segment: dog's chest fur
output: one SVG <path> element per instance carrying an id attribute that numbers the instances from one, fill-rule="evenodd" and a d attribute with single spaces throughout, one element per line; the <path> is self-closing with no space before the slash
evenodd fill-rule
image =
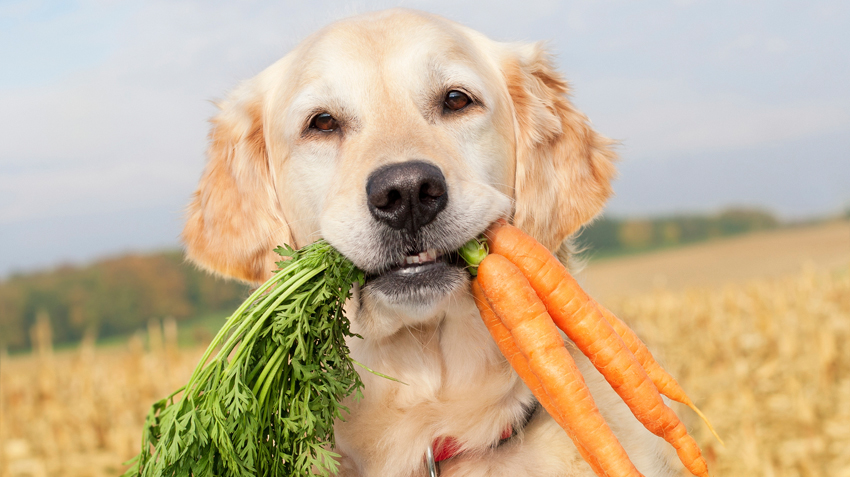
<path id="1" fill-rule="evenodd" d="M 389 335 L 378 338 L 363 329 L 362 338 L 349 341 L 353 358 L 371 368 L 406 383 L 400 384 L 360 370 L 365 386 L 363 399 L 359 402 L 349 401 L 352 413 L 336 427 L 338 448 L 365 467 L 359 470 L 366 475 L 409 475 L 420 467 L 426 447 L 439 437 L 453 437 L 462 444 L 466 456 L 480 455 L 497 444 L 506 426 L 520 424 L 534 397 L 511 370 L 480 318 L 469 294 L 460 294 L 452 297 L 440 313 L 416 326 L 402 326 Z M 372 328 L 377 321 L 388 317 L 368 316 L 376 311 L 360 307 L 353 315 L 353 329 Z"/>

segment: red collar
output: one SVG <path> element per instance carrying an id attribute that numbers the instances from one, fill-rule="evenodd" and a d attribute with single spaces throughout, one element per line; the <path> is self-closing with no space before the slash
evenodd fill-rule
<path id="1" fill-rule="evenodd" d="M 439 462 L 453 457 L 459 454 L 460 448 L 461 446 L 458 440 L 453 437 L 442 437 L 437 439 L 432 443 L 432 447 L 434 454 L 434 462 Z M 509 423 L 500 436 L 500 442 L 508 439 L 513 436 L 513 427 Z"/>
<path id="2" fill-rule="evenodd" d="M 449 459 L 459 454 L 461 446 L 459 441 L 453 437 L 438 437 L 432 444 L 434 463 Z M 535 398 L 532 403 L 526 407 L 523 420 L 519 425 L 519 429 L 524 428 L 531 419 L 540 405 Z M 497 445 L 502 443 L 509 439 L 515 435 L 515 428 L 509 423 L 504 429 L 500 437 L 500 441 Z"/>

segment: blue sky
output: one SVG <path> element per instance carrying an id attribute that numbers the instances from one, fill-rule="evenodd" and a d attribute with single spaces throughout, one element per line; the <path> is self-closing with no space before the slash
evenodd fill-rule
<path id="1" fill-rule="evenodd" d="M 208 118 L 215 112 L 212 102 L 283 55 L 304 36 L 331 21 L 355 13 L 400 5 L 434 12 L 466 24 L 500 40 L 523 41 L 548 40 L 562 70 L 574 87 L 574 100 L 601 132 L 620 141 L 621 171 L 608 215 L 653 215 L 684 211 L 713 211 L 730 205 L 761 205 L 787 218 L 836 213 L 850 204 L 850 1 L 587 1 L 565 2 L 526 0 L 495 5 L 489 1 L 243 2 L 185 1 L 116 2 L 104 0 L 69 2 L 0 2 L 0 227 L 0 275 L 70 261 L 85 261 L 100 255 L 177 246 L 183 209 L 203 168 Z"/>

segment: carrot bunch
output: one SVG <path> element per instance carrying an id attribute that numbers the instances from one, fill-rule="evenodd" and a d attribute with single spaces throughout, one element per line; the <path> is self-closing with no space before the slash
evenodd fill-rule
<path id="1" fill-rule="evenodd" d="M 673 411 L 663 402 L 661 394 L 687 405 L 705 419 L 675 380 L 658 364 L 644 344 L 628 326 L 586 294 L 562 264 L 543 246 L 531 237 L 503 221 L 499 221 L 486 232 L 490 253 L 479 263 L 472 289 L 483 320 L 504 356 L 548 412 L 570 436 L 582 456 L 599 476 L 641 476 L 599 412 L 584 380 L 558 332 L 559 327 L 590 360 L 644 426 L 673 445 L 682 463 L 695 476 L 708 476 L 707 466 L 696 443 Z"/>

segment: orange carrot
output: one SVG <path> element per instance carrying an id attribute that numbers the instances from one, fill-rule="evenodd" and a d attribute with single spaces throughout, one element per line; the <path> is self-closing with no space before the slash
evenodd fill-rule
<path id="1" fill-rule="evenodd" d="M 598 476 L 606 475 L 602 470 L 597 459 L 587 451 L 583 444 L 570 429 L 561 412 L 552 402 L 536 375 L 532 372 L 527 359 L 518 348 L 510 332 L 495 313 L 489 303 L 477 279 L 472 282 L 473 296 L 480 311 L 481 317 L 502 354 L 547 412 L 567 433 L 573 441 L 582 457 L 591 467 Z"/>
<path id="2" fill-rule="evenodd" d="M 503 257 L 491 254 L 482 261 L 478 269 L 478 281 L 495 313 L 510 333 L 515 345 L 526 359 L 532 375 L 537 378 L 539 385 L 532 379 L 530 384 L 539 390 L 535 396 L 545 396 L 540 403 L 548 402 L 557 409 L 553 417 L 563 420 L 565 429 L 583 454 L 587 454 L 598 475 L 619 476 L 641 476 L 601 415 L 584 381 L 544 305 L 520 270 Z M 505 335 L 500 333 L 497 342 L 506 347 Z M 513 361 L 517 361 L 516 354 L 507 346 Z"/>
<path id="3" fill-rule="evenodd" d="M 616 316 L 600 304 L 596 303 L 597 307 L 614 330 L 621 338 L 640 363 L 660 393 L 675 401 L 682 403 L 688 406 L 701 418 L 718 441 L 725 445 L 705 415 L 696 406 L 678 383 L 654 358 L 649 350 L 632 329 Z"/>
<path id="4" fill-rule="evenodd" d="M 675 448 L 680 459 L 687 469 L 696 476 L 708 476 L 707 466 L 696 443 L 673 411 L 663 401 L 655 385 L 624 342 L 602 315 L 592 299 L 583 291 L 561 263 L 542 245 L 516 228 L 500 221 L 487 231 L 491 253 L 502 255 L 520 269 L 544 304 L 554 321 L 589 359 L 624 401 L 638 420 L 650 431 L 668 441 Z M 488 288 L 482 283 L 485 293 L 490 297 Z M 502 320 L 507 318 L 499 313 Z"/>

